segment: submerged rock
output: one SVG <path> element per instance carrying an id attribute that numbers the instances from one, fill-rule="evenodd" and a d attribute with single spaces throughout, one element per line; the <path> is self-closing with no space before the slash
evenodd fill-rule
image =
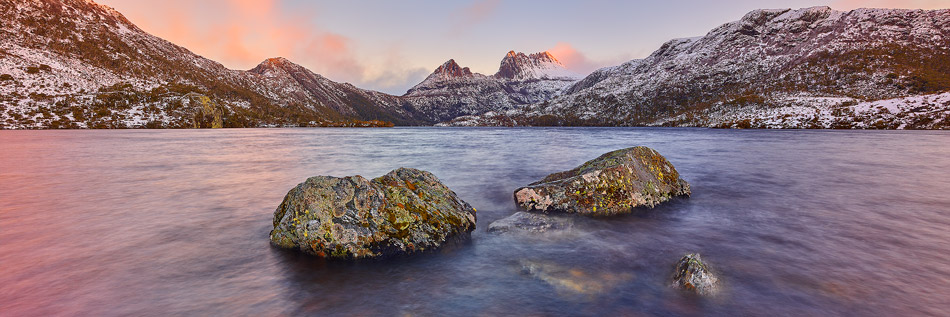
<path id="1" fill-rule="evenodd" d="M 676 196 L 690 196 L 690 185 L 680 177 L 673 165 L 657 152 L 647 147 L 634 147 L 607 153 L 572 170 L 552 174 L 539 181 L 515 190 L 514 197 L 519 206 L 530 211 L 550 212 L 555 211 L 588 215 L 610 215 L 630 213 L 634 207 L 643 206 L 653 207 Z"/>
<path id="2" fill-rule="evenodd" d="M 703 262 L 699 254 L 687 254 L 676 263 L 674 273 L 672 286 L 675 288 L 693 291 L 701 295 L 710 295 L 716 293 L 719 287 L 719 282 L 718 277 L 711 273 L 707 264 Z"/>
<path id="3" fill-rule="evenodd" d="M 488 228 L 488 232 L 499 233 L 518 231 L 538 233 L 545 232 L 552 230 L 561 230 L 573 227 L 573 223 L 571 219 L 540 214 L 524 212 L 517 212 L 510 216 L 491 223 Z"/>
<path id="4" fill-rule="evenodd" d="M 274 229 L 269 233 L 272 244 L 284 248 L 295 248 L 307 253 L 330 258 L 371 258 L 407 254 L 434 249 L 451 240 L 466 237 L 476 226 L 476 210 L 445 186 L 430 172 L 409 168 L 399 168 L 381 177 L 369 180 L 359 175 L 341 178 L 325 176 L 312 177 L 290 190 L 274 214 Z"/>
<path id="5" fill-rule="evenodd" d="M 552 263 L 528 260 L 520 261 L 523 272 L 554 287 L 557 291 L 574 294 L 591 296 L 603 294 L 632 279 L 634 274 L 622 272 L 596 271 L 588 269 L 570 267 Z"/>

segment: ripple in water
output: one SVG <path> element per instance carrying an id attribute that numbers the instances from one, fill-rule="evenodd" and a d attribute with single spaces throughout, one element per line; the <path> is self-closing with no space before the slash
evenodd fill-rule
<path id="1" fill-rule="evenodd" d="M 749 131 L 690 129 L 557 128 L 533 129 L 396 128 L 392 129 L 253 129 L 201 131 L 0 131 L 0 310 L 3 315 L 272 315 L 276 314 L 441 315 L 556 314 L 589 315 L 650 314 L 669 315 L 946 315 L 950 310 L 950 146 L 950 135 L 944 132 L 826 131 Z M 421 256 L 377 262 L 335 263 L 270 247 L 267 238 L 273 211 L 290 188 L 313 175 L 376 177 L 402 165 L 431 171 L 479 211 L 478 228 L 469 241 Z M 637 145 L 651 146 L 667 157 L 692 185 L 693 196 L 624 216 L 597 219 L 577 218 L 569 231 L 533 236 L 487 233 L 488 224 L 516 211 L 511 191 L 553 172 L 569 169 L 604 152 Z M 700 252 L 721 275 L 725 287 L 718 297 L 703 298 L 668 288 L 672 265 L 686 252 Z"/>

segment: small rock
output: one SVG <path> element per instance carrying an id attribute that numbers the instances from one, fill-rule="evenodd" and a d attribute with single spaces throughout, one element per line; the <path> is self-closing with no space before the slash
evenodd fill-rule
<path id="1" fill-rule="evenodd" d="M 643 206 L 653 207 L 676 196 L 690 196 L 690 185 L 680 177 L 673 165 L 653 149 L 646 147 L 634 147 L 607 153 L 572 170 L 552 174 L 539 181 L 514 191 L 514 198 L 519 206 L 530 211 L 550 212 L 554 211 L 586 215 L 603 216 L 630 213 L 634 207 Z"/>
<path id="2" fill-rule="evenodd" d="M 510 216 L 491 223 L 488 228 L 488 232 L 498 233 L 502 233 L 514 231 L 519 231 L 537 233 L 546 232 L 550 230 L 561 230 L 573 227 L 573 223 L 571 219 L 546 215 L 542 214 L 523 212 L 517 212 Z"/>
<path id="3" fill-rule="evenodd" d="M 370 180 L 357 175 L 343 178 L 324 176 L 312 177 L 290 190 L 274 214 L 274 227 L 269 236 L 273 245 L 284 248 L 293 248 L 322 257 L 348 259 L 381 257 L 408 254 L 435 249 L 449 241 L 467 236 L 475 228 L 476 218 L 475 209 L 461 199 L 429 172 L 408 168 L 399 168 L 381 177 Z"/>
<path id="4" fill-rule="evenodd" d="M 719 280 L 710 270 L 706 263 L 703 262 L 699 254 L 687 254 L 676 263 L 674 273 L 672 286 L 679 289 L 683 289 L 695 292 L 701 295 L 711 295 L 717 292 L 719 288 Z"/>

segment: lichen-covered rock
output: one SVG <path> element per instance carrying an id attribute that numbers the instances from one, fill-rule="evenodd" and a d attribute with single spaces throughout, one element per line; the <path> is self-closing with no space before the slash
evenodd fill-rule
<path id="1" fill-rule="evenodd" d="M 699 254 L 687 254 L 676 263 L 675 267 L 672 286 L 675 288 L 693 291 L 701 295 L 711 295 L 717 292 L 719 288 L 719 279 L 710 270 L 706 263 L 703 262 Z"/>
<path id="2" fill-rule="evenodd" d="M 657 152 L 647 147 L 633 147 L 607 153 L 572 170 L 552 174 L 539 181 L 515 190 L 514 197 L 519 206 L 530 211 L 550 212 L 554 211 L 590 215 L 610 215 L 630 213 L 634 207 L 643 206 L 653 207 L 676 196 L 690 195 L 690 185 L 680 177 L 673 165 Z"/>
<path id="3" fill-rule="evenodd" d="M 290 190 L 274 214 L 274 228 L 269 235 L 272 244 L 285 248 L 293 248 L 322 257 L 351 259 L 358 258 L 373 258 L 407 254 L 435 249 L 448 241 L 466 237 L 475 227 L 477 211 L 461 199 L 429 172 L 408 168 L 399 168 L 381 177 L 369 180 L 359 175 L 341 178 L 325 176 L 312 177 Z"/>
<path id="4" fill-rule="evenodd" d="M 191 124 L 191 127 L 196 129 L 201 128 L 223 128 L 223 119 L 224 109 L 217 103 L 206 96 L 192 92 L 185 95 L 185 102 L 193 107 L 194 111 Z"/>
<path id="5" fill-rule="evenodd" d="M 558 217 L 542 214 L 523 212 L 517 212 L 510 216 L 491 223 L 488 228 L 488 231 L 493 233 L 518 232 L 523 232 L 540 233 L 555 230 L 563 230 L 573 227 L 573 222 L 568 218 Z"/>

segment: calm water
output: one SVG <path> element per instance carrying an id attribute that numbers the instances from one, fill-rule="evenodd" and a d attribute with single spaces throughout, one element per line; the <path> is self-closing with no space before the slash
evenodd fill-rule
<path id="1" fill-rule="evenodd" d="M 397 128 L 393 129 L 275 129 L 152 131 L 0 131 L 0 315 L 342 315 L 497 315 L 501 314 L 642 315 L 950 315 L 950 134 L 943 132 L 827 131 L 750 131 L 687 129 L 473 129 Z M 327 262 L 268 246 L 273 211 L 290 188 L 313 175 L 376 177 L 402 165 L 431 171 L 478 210 L 478 226 L 470 241 L 432 254 L 380 262 L 345 263 Z M 516 212 L 511 191 L 553 172 L 569 169 L 604 152 L 636 145 L 651 146 L 666 156 L 692 185 L 693 197 L 625 216 L 603 219 L 577 219 L 573 230 L 539 235 L 497 235 L 486 232 L 489 223 Z M 721 275 L 725 287 L 719 296 L 705 299 L 668 288 L 673 263 L 686 252 L 700 252 Z"/>

